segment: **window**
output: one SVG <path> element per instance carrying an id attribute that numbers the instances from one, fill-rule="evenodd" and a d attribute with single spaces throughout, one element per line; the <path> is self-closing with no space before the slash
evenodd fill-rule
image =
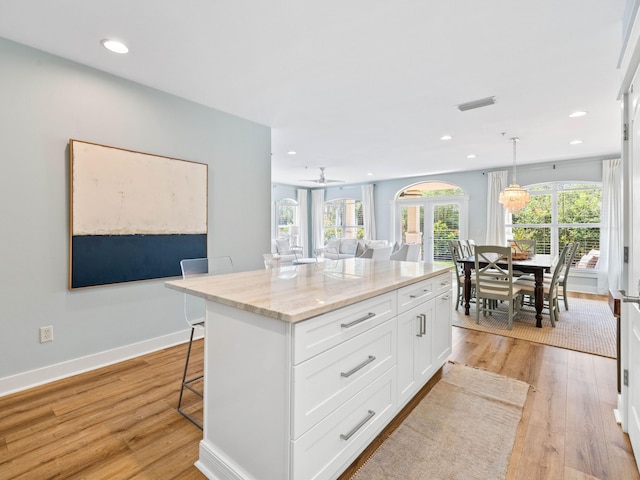
<path id="1" fill-rule="evenodd" d="M 600 183 L 580 183 L 554 182 L 526 187 L 531 196 L 531 201 L 518 213 L 512 214 L 512 223 L 507 224 L 507 238 L 522 239 L 536 239 L 536 253 L 558 254 L 561 247 L 570 242 L 580 242 L 574 261 L 575 266 L 581 268 L 595 269 L 600 255 L 600 241 L 602 188 Z"/>
<path id="2" fill-rule="evenodd" d="M 276 237 L 290 237 L 292 234 L 291 227 L 296 225 L 297 211 L 298 206 L 296 201 L 290 198 L 286 198 L 276 202 Z"/>
<path id="3" fill-rule="evenodd" d="M 324 238 L 325 244 L 332 238 L 349 238 L 362 239 L 364 236 L 364 225 L 362 207 L 362 201 L 353 199 L 340 199 L 326 202 L 324 203 Z"/>

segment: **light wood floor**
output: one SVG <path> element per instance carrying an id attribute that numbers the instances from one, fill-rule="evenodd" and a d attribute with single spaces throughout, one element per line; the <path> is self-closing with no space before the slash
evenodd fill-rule
<path id="1" fill-rule="evenodd" d="M 13 395 L 0 398 L 0 479 L 167 479 L 201 479 L 205 478 L 193 465 L 197 458 L 201 431 L 175 411 L 186 348 L 179 346 Z M 509 479 L 546 479 L 561 480 L 590 479 L 640 479 L 627 437 L 616 423 L 612 412 L 616 403 L 616 365 L 614 360 L 458 328 L 453 328 L 454 348 L 450 360 L 479 367 L 525 381 L 535 386 L 530 392 L 512 456 L 508 474 Z M 201 361 L 201 341 L 193 359 Z"/>

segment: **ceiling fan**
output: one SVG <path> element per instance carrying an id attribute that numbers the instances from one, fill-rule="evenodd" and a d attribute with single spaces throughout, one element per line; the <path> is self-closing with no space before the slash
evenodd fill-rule
<path id="1" fill-rule="evenodd" d="M 319 178 L 315 179 L 305 179 L 301 181 L 311 182 L 323 185 L 331 183 L 344 183 L 344 181 L 340 180 L 330 179 L 326 179 L 324 171 L 325 171 L 325 167 L 319 167 L 320 169 L 320 174 Z"/>

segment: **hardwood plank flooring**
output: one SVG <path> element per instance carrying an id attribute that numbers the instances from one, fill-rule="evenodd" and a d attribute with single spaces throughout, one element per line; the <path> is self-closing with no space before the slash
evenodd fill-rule
<path id="1" fill-rule="evenodd" d="M 627 435 L 623 433 L 613 414 L 617 401 L 616 360 L 504 337 L 497 341 L 492 335 L 453 327 L 454 346 L 450 361 L 476 366 L 532 384 L 519 428 L 506 479 L 546 479 L 553 480 L 598 479 L 632 480 L 640 478 Z"/>
<path id="2" fill-rule="evenodd" d="M 0 398 L 0 479 L 194 479 L 205 478 L 194 466 L 202 432 L 178 413 L 176 407 L 186 347 L 182 345 L 22 392 Z M 640 480 L 627 435 L 622 432 L 613 415 L 616 402 L 615 360 L 454 327 L 452 361 L 479 367 L 528 382 L 532 385 L 517 434 L 507 476 L 509 480 L 551 479 L 558 480 L 591 479 Z M 196 341 L 193 353 L 193 366 L 202 363 L 202 341 Z M 197 398 L 191 395 L 188 400 L 194 413 L 201 416 L 202 412 Z"/>

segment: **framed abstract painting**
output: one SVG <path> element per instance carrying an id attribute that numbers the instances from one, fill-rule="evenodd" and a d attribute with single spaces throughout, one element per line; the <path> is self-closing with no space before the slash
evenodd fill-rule
<path id="1" fill-rule="evenodd" d="M 179 261 L 185 258 L 207 257 L 208 165 L 200 163 L 116 148 L 72 139 L 70 143 L 70 223 L 69 288 L 72 289 L 176 276 L 181 275 Z"/>

